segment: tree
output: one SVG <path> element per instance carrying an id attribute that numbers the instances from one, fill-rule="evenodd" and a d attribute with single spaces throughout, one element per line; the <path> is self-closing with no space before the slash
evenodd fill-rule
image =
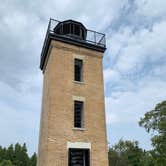
<path id="1" fill-rule="evenodd" d="M 146 113 L 143 118 L 140 119 L 139 124 L 141 126 L 145 128 L 147 132 L 152 132 L 153 135 L 151 139 L 154 149 L 151 153 L 153 156 L 155 161 L 155 165 L 160 166 L 165 166 L 166 164 L 166 101 L 164 101 L 156 105 L 156 107 L 152 110 Z"/>
<path id="2" fill-rule="evenodd" d="M 21 148 L 20 157 L 20 158 L 22 162 L 22 165 L 25 166 L 29 166 L 28 161 L 29 163 L 29 159 L 30 160 L 28 155 L 27 152 L 27 148 L 25 142 Z"/>
<path id="3" fill-rule="evenodd" d="M 37 160 L 37 154 L 35 153 L 31 156 L 30 161 L 30 165 L 32 166 L 36 166 Z"/>
<path id="4" fill-rule="evenodd" d="M 12 166 L 12 162 L 9 160 L 3 160 L 0 164 L 0 166 Z"/>
<path id="5" fill-rule="evenodd" d="M 37 156 L 35 152 L 31 157 L 28 156 L 26 144 L 21 145 L 18 143 L 16 143 L 14 147 L 12 144 L 7 148 L 2 148 L 0 145 L 0 166 L 36 166 Z"/>
<path id="6" fill-rule="evenodd" d="M 109 150 L 109 165 L 112 166 L 150 166 L 151 161 L 150 154 L 149 156 L 148 152 L 143 151 L 140 147 L 139 149 L 138 142 L 136 141 L 125 141 L 121 139 L 120 141 L 111 148 Z M 146 158 L 146 162 L 145 160 Z"/>
<path id="7" fill-rule="evenodd" d="M 14 151 L 13 144 L 11 144 L 6 151 L 6 158 L 5 156 L 6 160 L 8 160 L 13 161 L 15 156 L 14 155 Z"/>

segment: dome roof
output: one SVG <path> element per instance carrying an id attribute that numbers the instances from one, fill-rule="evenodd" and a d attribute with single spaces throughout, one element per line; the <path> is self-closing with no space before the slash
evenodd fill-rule
<path id="1" fill-rule="evenodd" d="M 65 20 L 67 21 L 59 22 L 57 25 L 54 29 L 54 33 L 61 35 L 64 35 L 75 39 L 86 40 L 87 32 L 87 30 L 83 24 L 79 22 L 72 20 Z"/>

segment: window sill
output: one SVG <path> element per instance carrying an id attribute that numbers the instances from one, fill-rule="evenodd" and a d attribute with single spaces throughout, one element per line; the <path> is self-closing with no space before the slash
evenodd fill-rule
<path id="1" fill-rule="evenodd" d="M 87 129 L 83 128 L 73 128 L 73 130 L 85 131 Z"/>
<path id="2" fill-rule="evenodd" d="M 80 84 L 85 84 L 85 82 L 81 81 L 73 81 L 73 83 Z"/>

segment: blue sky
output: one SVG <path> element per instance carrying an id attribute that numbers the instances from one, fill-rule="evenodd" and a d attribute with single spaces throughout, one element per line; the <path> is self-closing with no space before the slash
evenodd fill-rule
<path id="1" fill-rule="evenodd" d="M 121 138 L 132 140 L 138 140 L 142 148 L 150 149 L 150 135 L 146 133 L 144 129 L 138 126 L 138 122 L 141 116 L 146 112 L 154 108 L 155 104 L 166 99 L 166 5 L 166 1 L 162 0 L 105 0 L 101 1 L 93 0 L 89 1 L 81 0 L 65 0 L 59 1 L 55 0 L 45 1 L 40 0 L 30 1 L 15 0 L 11 1 L 1 1 L 0 10 L 0 51 L 1 49 L 0 60 L 0 125 L 0 145 L 7 146 L 11 143 L 21 142 L 20 143 L 26 142 L 30 153 L 37 151 L 41 105 L 42 85 L 42 74 L 39 68 L 40 54 L 49 18 L 51 17 L 59 20 L 74 19 L 83 23 L 87 28 L 106 33 L 107 39 L 107 50 L 104 57 L 103 63 L 104 67 L 105 97 L 107 120 L 107 133 L 110 144 L 113 144 Z"/>

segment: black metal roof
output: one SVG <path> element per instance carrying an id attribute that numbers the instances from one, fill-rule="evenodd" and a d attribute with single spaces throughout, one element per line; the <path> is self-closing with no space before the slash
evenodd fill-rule
<path id="1" fill-rule="evenodd" d="M 60 22 L 55 26 L 58 27 L 60 25 L 58 24 L 65 23 L 73 23 L 81 26 L 86 29 L 86 27 L 80 22 L 70 19 L 66 20 L 62 22 Z"/>

